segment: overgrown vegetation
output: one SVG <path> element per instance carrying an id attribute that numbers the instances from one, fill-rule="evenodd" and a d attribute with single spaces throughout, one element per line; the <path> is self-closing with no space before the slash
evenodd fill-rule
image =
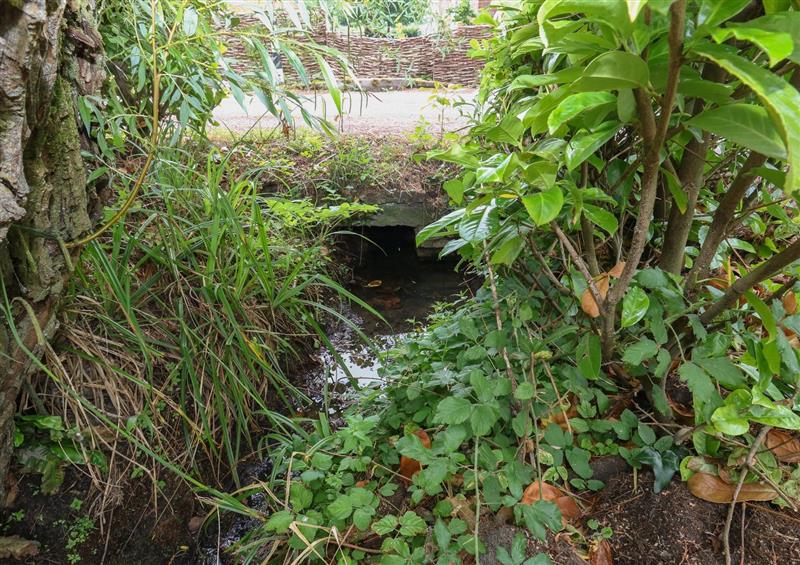
<path id="1" fill-rule="evenodd" d="M 732 562 L 730 531 L 736 503 L 763 501 L 794 508 L 798 504 L 800 329 L 796 292 L 800 251 L 794 195 L 798 186 L 800 6 L 794 1 L 708 0 L 522 0 L 480 18 L 494 25 L 495 37 L 473 47 L 487 62 L 480 93 L 481 112 L 464 140 L 427 152 L 439 173 L 453 173 L 443 186 L 455 209 L 419 233 L 418 242 L 446 236 L 445 255 L 455 254 L 486 278 L 477 295 L 437 314 L 384 359 L 385 387 L 365 389 L 338 429 L 324 412 L 289 416 L 277 408 L 300 398 L 283 369 L 326 341 L 322 321 L 329 316 L 347 323 L 328 299 L 355 300 L 335 280 L 327 239 L 337 223 L 372 208 L 344 202 L 350 189 L 396 176 L 363 142 L 345 140 L 315 166 L 319 176 L 297 184 L 290 176 L 298 161 L 315 159 L 322 148 L 312 136 L 278 159 L 271 155 L 251 170 L 236 159 L 240 146 L 224 152 L 200 138 L 223 83 L 238 97 L 272 80 L 269 51 L 264 43 L 265 69 L 252 84 L 227 70 L 209 21 L 220 15 L 215 4 L 143 3 L 106 15 L 110 54 L 129 83 L 109 86 L 109 101 L 84 100 L 83 125 L 94 134 L 105 158 L 91 179 L 125 196 L 106 229 L 88 238 L 65 312 L 62 354 L 49 349 L 42 377 L 26 394 L 33 408 L 63 415 L 19 418 L 19 451 L 52 487 L 67 459 L 106 474 L 104 452 L 110 452 L 157 479 L 156 461 L 187 477 L 197 462 L 209 463 L 216 478 L 231 471 L 245 452 L 257 449 L 273 463 L 269 478 L 228 495 L 208 490 L 217 509 L 245 514 L 258 524 L 231 551 L 243 562 L 455 563 L 495 556 L 502 563 L 547 564 L 556 532 L 564 532 L 578 555 L 599 563 L 608 554 L 610 530 L 602 520 L 582 522 L 583 495 L 604 488 L 593 466 L 600 456 L 618 456 L 632 468 L 651 470 L 657 493 L 679 476 L 696 497 L 730 507 L 721 540 L 726 561 Z M 256 92 L 287 124 L 289 96 L 276 86 Z M 95 527 L 89 518 L 68 528 L 70 551 Z M 505 528 L 512 545 L 502 546 L 496 529 Z M 272 431 L 262 439 L 252 436 L 261 423 Z M 331 92 L 341 105 L 337 87 L 326 72 Z"/>
<path id="2" fill-rule="evenodd" d="M 793 194 L 797 187 L 794 140 L 800 134 L 797 53 L 798 11 L 789 3 L 712 0 L 653 2 L 531 0 L 499 9 L 495 38 L 475 49 L 488 60 L 481 91 L 484 113 L 463 142 L 428 156 L 462 166 L 463 174 L 444 184 L 457 209 L 421 232 L 418 238 L 452 237 L 444 252 L 457 254 L 487 274 L 482 293 L 390 355 L 385 371 L 390 385 L 364 397 L 343 428 L 331 431 L 324 417 L 308 422 L 308 431 L 269 446 L 275 462 L 266 516 L 240 505 L 236 510 L 263 517 L 265 523 L 237 548 L 245 560 L 281 559 L 349 563 L 455 562 L 491 550 L 508 561 L 526 551 L 492 546 L 493 537 L 481 537 L 481 524 L 502 515 L 543 541 L 548 531 L 567 530 L 585 556 L 605 552 L 603 536 L 580 526 L 580 507 L 568 493 L 602 488 L 591 467 L 594 455 L 618 454 L 634 468 L 651 468 L 659 491 L 679 472 L 694 496 L 731 506 L 722 538 L 726 561 L 731 562 L 730 529 L 735 502 L 769 500 L 788 507 L 798 504 L 792 465 L 800 453 L 797 374 L 796 260 L 800 257 Z"/>

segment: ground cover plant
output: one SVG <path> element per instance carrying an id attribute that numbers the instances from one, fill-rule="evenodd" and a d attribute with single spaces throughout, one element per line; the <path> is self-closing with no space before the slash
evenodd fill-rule
<path id="1" fill-rule="evenodd" d="M 456 253 L 486 273 L 486 284 L 477 297 L 444 316 L 389 357 L 384 371 L 391 384 L 364 397 L 343 428 L 332 431 L 324 418 L 307 422 L 306 432 L 269 444 L 276 464 L 268 484 L 266 509 L 224 504 L 262 519 L 264 524 L 239 544 L 239 555 L 247 561 L 445 563 L 497 558 L 502 563 L 545 562 L 560 549 L 547 532 L 566 531 L 579 555 L 600 564 L 611 549 L 600 523 L 580 521 L 585 494 L 603 487 L 595 464 L 605 455 L 618 455 L 632 468 L 652 471 L 657 493 L 679 477 L 696 497 L 728 507 L 718 555 L 732 562 L 730 535 L 736 503 L 763 501 L 790 508 L 797 506 L 798 415 L 797 266 L 800 250 L 796 224 L 798 106 L 798 11 L 792 2 L 705 0 L 652 2 L 531 0 L 500 6 L 493 19 L 495 38 L 473 48 L 487 60 L 480 95 L 483 112 L 465 140 L 427 156 L 461 166 L 463 172 L 443 185 L 457 209 L 422 231 L 417 238 L 451 237 L 444 253 Z M 496 520 L 517 525 L 512 546 L 496 547 Z M 540 542 L 525 542 L 524 529 Z"/>

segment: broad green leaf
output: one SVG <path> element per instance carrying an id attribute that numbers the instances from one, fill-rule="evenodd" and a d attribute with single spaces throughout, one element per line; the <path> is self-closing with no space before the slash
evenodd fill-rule
<path id="1" fill-rule="evenodd" d="M 530 382 L 526 381 L 519 384 L 514 392 L 514 397 L 520 400 L 528 400 L 534 397 L 534 390 L 533 386 Z"/>
<path id="2" fill-rule="evenodd" d="M 382 536 L 391 533 L 396 528 L 398 524 L 398 520 L 396 516 L 389 514 L 372 524 L 372 530 L 377 534 Z"/>
<path id="3" fill-rule="evenodd" d="M 750 425 L 746 415 L 740 413 L 736 406 L 727 404 L 714 410 L 711 417 L 711 422 L 717 430 L 725 434 L 735 436 L 742 435 L 748 432 Z"/>
<path id="4" fill-rule="evenodd" d="M 794 49 L 794 43 L 792 37 L 789 33 L 760 29 L 756 27 L 737 26 L 720 29 L 711 34 L 716 43 L 721 43 L 732 37 L 741 40 L 748 41 L 756 45 L 766 53 L 770 61 L 770 66 L 773 66 L 790 55 Z"/>
<path id="5" fill-rule="evenodd" d="M 632 89 L 619 89 L 617 96 L 617 115 L 622 123 L 632 123 L 636 117 L 636 104 Z"/>
<path id="6" fill-rule="evenodd" d="M 795 192 L 800 186 L 800 114 L 797 110 L 800 106 L 800 93 L 784 79 L 720 46 L 705 44 L 694 49 L 696 53 L 713 61 L 740 80 L 758 95 L 762 102 L 768 109 L 772 118 L 778 126 L 788 151 L 788 162 L 789 168 L 785 190 L 789 193 Z"/>
<path id="7" fill-rule="evenodd" d="M 507 114 L 501 121 L 501 122 L 489 130 L 486 134 L 487 139 L 500 143 L 506 143 L 514 145 L 518 144 L 521 137 L 524 132 L 525 128 L 521 120 L 512 114 Z"/>
<path id="8" fill-rule="evenodd" d="M 697 18 L 697 24 L 705 29 L 711 29 L 723 23 L 737 14 L 750 4 L 750 0 L 702 0 L 700 4 L 700 9 Z"/>
<path id="9" fill-rule="evenodd" d="M 452 396 L 448 396 L 438 403 L 434 420 L 436 423 L 451 424 L 458 424 L 466 421 L 470 416 L 472 404 L 466 399 Z"/>
<path id="10" fill-rule="evenodd" d="M 741 24 L 731 24 L 730 27 L 736 27 L 743 25 L 749 28 L 755 28 L 768 31 L 785 33 L 791 36 L 793 43 L 793 50 L 788 56 L 793 62 L 800 63 L 800 12 L 796 11 L 783 11 L 781 12 L 772 13 Z"/>
<path id="11" fill-rule="evenodd" d="M 591 456 L 589 452 L 581 448 L 568 448 L 565 453 L 570 466 L 581 478 L 586 479 L 591 478 L 593 472 L 589 464 L 589 461 Z"/>
<path id="12" fill-rule="evenodd" d="M 647 338 L 642 338 L 627 348 L 623 356 L 623 361 L 627 364 L 634 366 L 641 365 L 643 361 L 653 358 L 656 354 L 658 350 L 658 345 L 653 341 Z"/>
<path id="13" fill-rule="evenodd" d="M 483 436 L 488 434 L 497 420 L 498 416 L 494 408 L 484 404 L 474 405 L 470 418 L 470 422 L 473 432 L 477 436 Z"/>
<path id="14" fill-rule="evenodd" d="M 719 396 L 715 387 L 709 375 L 699 366 L 691 362 L 687 362 L 680 366 L 678 372 L 680 377 L 687 385 L 692 393 L 695 406 L 701 407 L 717 400 Z"/>
<path id="15" fill-rule="evenodd" d="M 326 513 L 334 520 L 345 520 L 352 514 L 352 503 L 349 497 L 345 495 L 339 495 L 336 499 L 327 506 Z"/>
<path id="16" fill-rule="evenodd" d="M 374 510 L 369 507 L 364 508 L 360 508 L 356 509 L 353 513 L 353 524 L 361 531 L 365 531 L 369 529 L 373 514 L 374 514 Z"/>
<path id="17" fill-rule="evenodd" d="M 444 182 L 443 187 L 446 192 L 450 197 L 456 204 L 460 204 L 463 200 L 464 188 L 462 180 L 459 178 L 453 178 L 455 179 L 450 179 Z"/>
<path id="18" fill-rule="evenodd" d="M 622 124 L 615 122 L 608 122 L 598 127 L 594 132 L 579 132 L 569 141 L 566 151 L 566 164 L 569 171 L 572 171 L 587 159 L 598 149 L 614 136 L 621 128 Z"/>
<path id="19" fill-rule="evenodd" d="M 594 205 L 586 203 L 583 204 L 583 212 L 590 221 L 612 235 L 617 231 L 618 225 L 618 220 L 613 214 L 604 209 Z"/>
<path id="20" fill-rule="evenodd" d="M 622 89 L 631 89 L 648 86 L 649 81 L 649 71 L 647 63 L 639 57 L 631 53 L 620 51 L 611 51 L 600 55 L 589 63 L 580 78 L 569 87 L 572 92 L 617 90 Z"/>
<path id="21" fill-rule="evenodd" d="M 569 96 L 560 102 L 558 106 L 549 114 L 547 121 L 548 127 L 551 134 L 557 130 L 562 125 L 586 110 L 607 104 L 611 104 L 615 102 L 616 98 L 612 92 L 581 92 Z"/>
<path id="22" fill-rule="evenodd" d="M 561 513 L 556 504 L 548 501 L 539 500 L 530 505 L 521 505 L 524 523 L 531 533 L 540 540 L 546 540 L 547 529 L 556 532 L 562 529 L 562 518 Z"/>
<path id="23" fill-rule="evenodd" d="M 493 252 L 491 256 L 491 262 L 494 264 L 498 264 L 511 265 L 516 259 L 525 247 L 527 243 L 526 239 L 519 235 L 514 235 L 498 246 Z"/>
<path id="24" fill-rule="evenodd" d="M 429 239 L 436 237 L 444 232 L 447 233 L 454 229 L 454 225 L 460 222 L 465 213 L 465 208 L 460 208 L 449 213 L 430 224 L 419 231 L 416 237 L 416 244 L 420 245 Z"/>
<path id="25" fill-rule="evenodd" d="M 275 532 L 278 534 L 282 534 L 289 530 L 289 526 L 294 520 L 294 515 L 290 512 L 286 510 L 282 510 L 271 514 L 264 526 L 267 531 Z"/>
<path id="26" fill-rule="evenodd" d="M 746 380 L 743 371 L 733 363 L 730 359 L 723 357 L 716 358 L 696 359 L 693 361 L 699 365 L 718 382 L 727 389 L 731 391 L 746 385 Z"/>
<path id="27" fill-rule="evenodd" d="M 400 534 L 406 537 L 410 537 L 422 534 L 427 531 L 427 525 L 424 520 L 412 511 L 407 511 L 399 518 Z"/>
<path id="28" fill-rule="evenodd" d="M 543 191 L 523 196 L 521 200 L 531 218 L 537 226 L 545 225 L 556 218 L 562 207 L 564 202 L 563 194 L 559 186 L 554 185 L 548 189 Z"/>
<path id="29" fill-rule="evenodd" d="M 488 205 L 482 206 L 473 211 L 469 216 L 465 216 L 460 222 L 458 231 L 460 237 L 469 243 L 476 244 L 488 239 L 497 229 L 499 224 L 496 208 Z"/>
<path id="30" fill-rule="evenodd" d="M 704 111 L 687 121 L 688 125 L 695 126 L 728 140 L 767 156 L 778 159 L 785 160 L 787 156 L 786 149 L 778 129 L 764 107 L 748 104 L 730 104 Z"/>
<path id="31" fill-rule="evenodd" d="M 640 321 L 646 314 L 650 304 L 649 299 L 645 291 L 638 287 L 631 287 L 625 295 L 623 302 L 621 322 L 621 327 L 628 327 L 633 325 Z"/>

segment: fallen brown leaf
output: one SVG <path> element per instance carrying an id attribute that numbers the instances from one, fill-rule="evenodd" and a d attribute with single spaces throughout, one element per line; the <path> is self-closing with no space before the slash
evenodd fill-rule
<path id="1" fill-rule="evenodd" d="M 771 429 L 768 433 L 765 439 L 765 443 L 779 461 L 790 463 L 800 463 L 800 439 L 784 431 L 775 429 Z"/>
<path id="2" fill-rule="evenodd" d="M 589 561 L 590 565 L 613 565 L 613 558 L 610 544 L 606 539 L 602 539 L 597 543 L 592 545 L 589 555 Z"/>
<path id="3" fill-rule="evenodd" d="M 581 309 L 588 315 L 593 318 L 599 317 L 600 314 L 599 307 L 588 285 L 581 296 Z M 604 272 L 595 282 L 598 292 L 601 298 L 605 298 L 609 289 L 609 275 Z"/>
<path id="4" fill-rule="evenodd" d="M 788 314 L 792 315 L 797 312 L 797 299 L 795 293 L 790 291 L 785 294 L 782 299 L 782 303 L 784 308 Z"/>
<path id="5" fill-rule="evenodd" d="M 408 484 L 413 476 L 422 469 L 419 461 L 405 456 L 401 456 L 398 472 Z M 425 448 L 431 448 L 431 441 L 428 435 L 425 431 L 420 429 L 413 433 L 421 440 L 421 442 Z"/>
<path id="6" fill-rule="evenodd" d="M 564 522 L 571 519 L 577 518 L 581 515 L 581 511 L 573 498 L 557 487 L 548 483 L 538 481 L 534 481 L 525 489 L 520 504 L 532 504 L 538 500 L 542 500 L 554 502 L 558 507 L 561 512 Z"/>
<path id="7" fill-rule="evenodd" d="M 39 542 L 27 540 L 15 535 L 13 536 L 6 536 L 0 537 L 0 558 L 11 558 L 20 560 L 38 555 L 39 551 Z"/>
<path id="8" fill-rule="evenodd" d="M 715 503 L 724 504 L 732 502 L 734 493 L 736 489 L 736 485 L 723 481 L 720 477 L 703 472 L 692 475 L 687 483 L 689 489 L 692 494 L 700 499 Z M 768 485 L 757 483 L 744 483 L 737 498 L 737 502 L 752 501 L 766 501 L 773 500 L 778 496 L 778 492 Z"/>

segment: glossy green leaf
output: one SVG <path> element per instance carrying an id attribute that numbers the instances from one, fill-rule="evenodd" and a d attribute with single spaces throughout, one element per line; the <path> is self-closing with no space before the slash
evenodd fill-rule
<path id="1" fill-rule="evenodd" d="M 631 22 L 635 21 L 641 11 L 645 6 L 648 0 L 626 0 L 628 12 L 628 15 Z"/>
<path id="2" fill-rule="evenodd" d="M 629 327 L 640 321 L 646 314 L 650 304 L 649 298 L 644 290 L 638 287 L 630 287 L 623 300 L 621 323 L 621 327 Z"/>
<path id="3" fill-rule="evenodd" d="M 700 9 L 697 18 L 697 24 L 705 29 L 710 29 L 723 23 L 743 10 L 746 6 L 750 4 L 750 0 L 701 0 L 700 5 Z"/>
<path id="4" fill-rule="evenodd" d="M 787 149 L 789 170 L 785 190 L 791 194 L 800 188 L 800 114 L 797 110 L 800 106 L 800 93 L 784 79 L 720 46 L 705 44 L 694 49 L 696 53 L 713 61 L 740 80 L 756 93 L 763 103 L 769 110 L 772 118 L 778 126 Z"/>
<path id="5" fill-rule="evenodd" d="M 440 401 L 437 407 L 434 419 L 434 422 L 446 424 L 458 424 L 466 421 L 470 416 L 472 405 L 467 399 L 449 396 Z"/>
<path id="6" fill-rule="evenodd" d="M 764 30 L 756 27 L 735 26 L 717 30 L 712 35 L 715 41 L 721 43 L 732 37 L 741 40 L 748 41 L 756 45 L 766 53 L 770 61 L 770 66 L 773 66 L 790 55 L 794 49 L 794 43 L 791 35 L 785 32 Z"/>
<path id="7" fill-rule="evenodd" d="M 555 219 L 563 206 L 564 201 L 563 194 L 559 186 L 555 185 L 546 190 L 523 196 L 521 200 L 531 218 L 537 226 L 545 225 Z"/>
<path id="8" fill-rule="evenodd" d="M 566 159 L 567 169 L 572 171 L 592 155 L 596 151 L 613 137 L 621 128 L 622 124 L 615 122 L 608 122 L 598 127 L 594 132 L 579 132 L 569 141 L 566 151 Z"/>
<path id="9" fill-rule="evenodd" d="M 499 226 L 499 222 L 495 206 L 487 206 L 480 207 L 461 220 L 458 231 L 460 237 L 469 243 L 476 244 L 481 242 L 490 237 Z"/>
<path id="10" fill-rule="evenodd" d="M 716 135 L 767 156 L 778 159 L 785 160 L 787 156 L 786 149 L 777 126 L 763 107 L 750 104 L 731 104 L 707 110 L 687 121 L 688 125 L 698 127 Z"/>
<path id="11" fill-rule="evenodd" d="M 587 110 L 606 104 L 612 104 L 617 100 L 612 92 L 580 92 L 569 96 L 560 102 L 558 106 L 549 114 L 547 121 L 548 127 L 551 134 L 557 130 L 560 126 Z"/>
<path id="12" fill-rule="evenodd" d="M 766 15 L 741 24 L 730 24 L 730 27 L 737 27 L 741 25 L 752 28 L 768 31 L 785 33 L 791 37 L 793 44 L 792 52 L 787 57 L 796 63 L 800 63 L 800 12 L 796 11 L 782 11 L 771 13 L 768 11 Z"/>
<path id="13" fill-rule="evenodd" d="M 649 69 L 647 63 L 638 56 L 624 51 L 611 51 L 598 56 L 587 65 L 581 77 L 570 86 L 571 92 L 602 91 L 646 87 L 649 82 Z"/>
<path id="14" fill-rule="evenodd" d="M 653 341 L 647 338 L 642 338 L 633 344 L 627 347 L 623 355 L 623 361 L 627 364 L 634 366 L 642 365 L 640 364 L 646 360 L 651 359 L 655 356 L 658 350 L 658 345 Z"/>

